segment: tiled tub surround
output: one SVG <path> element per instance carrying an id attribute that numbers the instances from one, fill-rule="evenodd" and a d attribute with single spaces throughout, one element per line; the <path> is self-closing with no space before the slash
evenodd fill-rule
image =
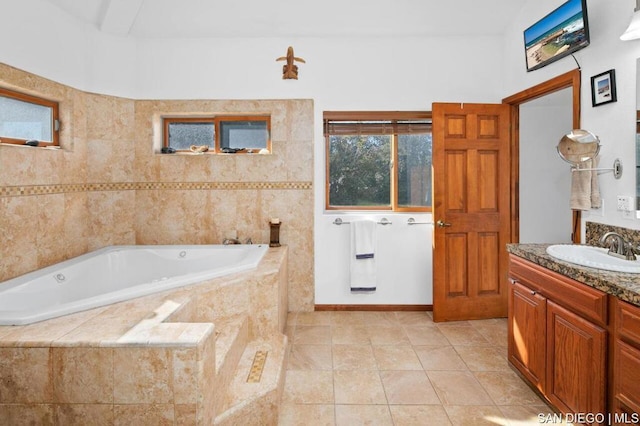
<path id="1" fill-rule="evenodd" d="M 0 282 L 109 245 L 152 244 L 219 244 L 227 237 L 251 238 L 255 244 L 269 242 L 269 219 L 276 216 L 282 220 L 281 239 L 295 255 L 289 256 L 289 307 L 296 311 L 313 311 L 313 102 L 308 100 L 134 100 L 83 92 L 0 63 L 0 86 L 60 101 L 62 150 L 54 150 L 0 145 L 0 229 L 4 235 L 0 249 Z M 271 114 L 272 155 L 159 155 L 160 119 L 161 114 Z"/>
<path id="2" fill-rule="evenodd" d="M 283 333 L 287 314 L 287 247 L 271 248 L 255 270 L 238 273 L 182 288 L 25 326 L 0 326 L 0 418 L 3 424 L 203 424 L 248 424 L 246 419 L 257 418 L 270 423 L 276 423 L 279 397 L 282 391 L 287 340 Z M 256 351 L 267 352 L 266 362 L 259 382 L 248 384 L 246 380 Z"/>

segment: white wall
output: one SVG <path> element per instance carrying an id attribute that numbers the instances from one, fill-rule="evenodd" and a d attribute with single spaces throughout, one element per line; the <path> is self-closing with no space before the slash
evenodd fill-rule
<path id="1" fill-rule="evenodd" d="M 575 68 L 575 62 L 569 57 L 531 73 L 525 72 L 521 30 L 559 5 L 562 0 L 528 0 L 519 17 L 503 37 L 458 38 L 454 37 L 304 38 L 138 40 L 109 36 L 76 21 L 42 0 L 6 0 L 3 5 L 3 24 L 0 28 L 0 39 L 5 41 L 0 52 L 0 61 L 83 90 L 133 98 L 218 99 L 313 98 L 315 103 L 314 189 L 315 199 L 316 303 L 346 304 L 351 303 L 431 303 L 431 243 L 429 229 L 400 228 L 408 215 L 386 214 L 394 223 L 382 243 L 380 259 L 397 264 L 380 272 L 380 288 L 394 290 L 366 298 L 345 294 L 346 282 L 345 259 L 335 257 L 345 246 L 344 231 L 331 223 L 335 215 L 324 213 L 324 142 L 321 130 L 322 110 L 429 110 L 432 102 L 499 102 L 503 98 Z M 621 42 L 618 38 L 628 24 L 634 5 L 632 0 L 589 0 L 592 45 L 576 54 L 583 68 L 582 126 L 600 135 L 603 145 L 601 165 L 611 164 L 616 156 L 623 159 L 626 173 L 617 181 L 605 175 L 601 181 L 605 207 L 605 217 L 584 215 L 585 219 L 638 228 L 638 222 L 627 220 L 607 206 L 613 206 L 617 194 L 634 195 L 634 163 L 635 59 L 640 56 L 640 41 Z M 591 108 L 589 77 L 612 68 L 616 69 L 618 84 L 618 103 Z M 284 54 L 288 45 L 294 46 L 296 55 L 306 59 L 307 64 L 300 64 L 300 80 L 281 80 L 281 63 L 274 59 Z M 430 215 L 415 215 L 417 219 L 430 219 Z"/>
<path id="2" fill-rule="evenodd" d="M 84 24 L 48 2 L 40 0 L 4 0 L 2 6 L 2 23 L 0 27 L 0 62 L 82 90 L 124 97 L 131 96 L 134 85 L 136 45 L 129 39 L 111 36 L 98 32 L 95 28 Z"/>
<path id="3" fill-rule="evenodd" d="M 571 177 L 570 166 L 558 156 L 556 148 L 561 136 L 569 132 L 572 127 L 572 90 L 568 88 L 520 105 L 519 137 L 520 173 L 519 187 L 520 193 L 520 243 L 571 243 L 572 215 L 569 201 L 570 197 Z"/>
<path id="4" fill-rule="evenodd" d="M 600 167 L 611 167 L 615 158 L 622 159 L 624 169 L 622 178 L 616 181 L 610 173 L 600 175 L 601 194 L 604 202 L 604 216 L 590 213 L 583 214 L 583 220 L 604 223 L 640 230 L 640 221 L 623 218 L 621 213 L 614 209 L 617 195 L 635 196 L 635 116 L 636 58 L 640 57 L 640 40 L 622 42 L 619 38 L 629 24 L 635 5 L 634 0 L 587 0 L 589 16 L 591 45 L 575 54 L 582 70 L 581 127 L 590 130 L 600 137 L 602 145 Z M 576 62 L 570 57 L 564 58 L 541 69 L 528 73 L 525 68 L 522 35 L 522 30 L 561 4 L 563 0 L 529 0 L 512 26 L 505 35 L 505 94 L 515 93 L 576 68 Z M 591 98 L 590 77 L 614 68 L 616 72 L 618 102 L 592 108 Z"/>

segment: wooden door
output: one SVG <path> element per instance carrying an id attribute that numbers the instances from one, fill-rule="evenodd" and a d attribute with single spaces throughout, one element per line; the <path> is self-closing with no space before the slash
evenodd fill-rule
<path id="1" fill-rule="evenodd" d="M 490 318 L 507 316 L 507 276 L 508 258 L 506 247 L 510 237 L 510 110 L 507 104 L 445 104 L 435 103 L 433 107 L 433 161 L 434 177 L 433 186 L 434 253 L 433 272 L 434 300 L 433 313 L 434 321 L 445 321 Z"/>
<path id="2" fill-rule="evenodd" d="M 603 329 L 551 301 L 547 301 L 547 387 L 546 394 L 552 404 L 565 413 L 604 413 L 606 408 L 606 352 L 607 332 Z"/>
<path id="3" fill-rule="evenodd" d="M 547 299 L 528 287 L 521 284 L 516 280 L 511 280 L 509 306 L 510 312 L 508 325 L 509 329 L 508 354 L 509 361 L 541 392 L 545 392 L 546 362 L 546 305 Z"/>

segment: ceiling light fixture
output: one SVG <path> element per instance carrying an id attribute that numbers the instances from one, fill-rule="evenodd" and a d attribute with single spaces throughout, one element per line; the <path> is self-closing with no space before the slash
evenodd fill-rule
<path id="1" fill-rule="evenodd" d="M 640 38 L 640 0 L 636 0 L 636 5 L 633 16 L 631 22 L 626 30 L 619 38 L 624 41 L 633 40 Z"/>

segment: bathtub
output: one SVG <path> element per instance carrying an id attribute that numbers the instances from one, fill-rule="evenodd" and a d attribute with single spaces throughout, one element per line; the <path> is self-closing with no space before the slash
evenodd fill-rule
<path id="1" fill-rule="evenodd" d="M 0 283 L 0 325 L 24 325 L 163 291 L 180 287 L 256 267 L 268 249 L 268 245 L 258 244 L 254 245 L 197 245 L 175 246 L 110 246 Z"/>

